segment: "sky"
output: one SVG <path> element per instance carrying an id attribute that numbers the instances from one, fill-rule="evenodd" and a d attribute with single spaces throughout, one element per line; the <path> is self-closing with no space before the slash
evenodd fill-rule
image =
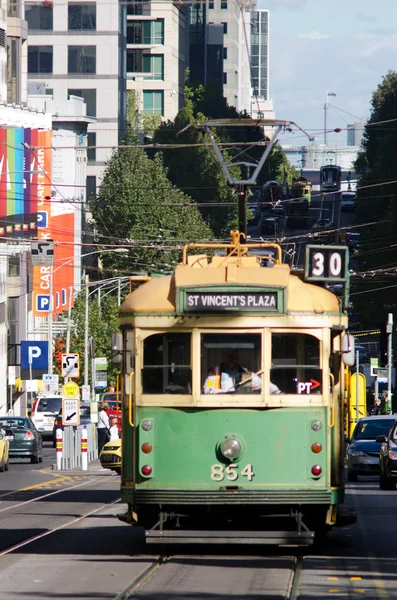
<path id="1" fill-rule="evenodd" d="M 329 104 L 328 117 L 329 128 L 346 128 L 347 124 L 369 117 L 372 94 L 389 70 L 397 70 L 397 0 L 289 0 L 258 0 L 257 8 L 268 9 L 270 26 L 269 75 L 270 98 L 273 100 L 276 118 L 293 121 L 323 142 L 324 104 L 327 98 L 327 90 L 337 95 L 328 97 Z M 329 145 L 346 146 L 347 135 L 346 131 L 329 134 Z M 280 139 L 281 143 L 300 144 L 305 143 L 301 135 L 297 134 L 287 139 Z"/>

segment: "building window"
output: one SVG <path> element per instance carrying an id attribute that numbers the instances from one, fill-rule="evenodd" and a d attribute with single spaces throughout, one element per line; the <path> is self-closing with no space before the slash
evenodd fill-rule
<path id="1" fill-rule="evenodd" d="M 209 2 L 209 9 L 214 9 L 214 2 Z"/>
<path id="2" fill-rule="evenodd" d="M 96 117 L 96 111 L 97 113 L 96 104 L 97 93 L 96 89 L 68 89 L 68 98 L 70 98 L 70 95 L 78 96 L 83 98 L 86 105 L 86 112 L 87 116 Z"/>
<path id="3" fill-rule="evenodd" d="M 225 71 L 223 74 L 223 84 L 227 84 L 227 74 Z"/>
<path id="4" fill-rule="evenodd" d="M 68 46 L 68 74 L 96 74 L 96 46 Z"/>
<path id="5" fill-rule="evenodd" d="M 222 3 L 221 1 L 221 9 L 227 9 L 228 7 L 227 1 L 223 1 Z"/>
<path id="6" fill-rule="evenodd" d="M 53 7 L 43 3 L 37 3 L 33 4 L 25 4 L 25 18 L 28 24 L 29 31 L 36 30 L 53 30 Z"/>
<path id="7" fill-rule="evenodd" d="M 53 89 L 51 88 L 46 88 L 45 93 L 45 95 L 52 96 L 53 96 Z"/>
<path id="8" fill-rule="evenodd" d="M 96 160 L 96 133 L 94 132 L 88 132 L 87 137 L 87 161 L 90 162 L 95 162 Z"/>
<path id="9" fill-rule="evenodd" d="M 225 46 L 223 49 L 223 58 L 226 59 L 227 59 L 227 49 Z"/>
<path id="10" fill-rule="evenodd" d="M 220 23 L 223 25 L 224 30 L 224 34 L 225 36 L 228 32 L 228 24 L 229 23 L 225 22 Z"/>
<path id="11" fill-rule="evenodd" d="M 95 198 L 96 194 L 96 176 L 87 176 L 86 179 L 86 196 L 87 202 L 93 195 Z"/>
<path id="12" fill-rule="evenodd" d="M 19 17 L 20 15 L 20 8 L 22 4 L 20 0 L 8 0 L 7 3 L 7 16 L 10 17 Z"/>
<path id="13" fill-rule="evenodd" d="M 73 3 L 68 5 L 68 30 L 76 30 L 85 31 L 89 30 L 94 31 L 96 30 L 96 3 L 78 4 Z"/>
<path id="14" fill-rule="evenodd" d="M 143 112 L 149 114 L 155 114 L 163 116 L 164 114 L 164 95 L 163 91 L 151 90 L 143 90 Z"/>
<path id="15" fill-rule="evenodd" d="M 53 74 L 53 46 L 32 46 L 28 45 L 28 74 Z"/>
<path id="16" fill-rule="evenodd" d="M 127 23 L 127 44 L 144 44 L 153 45 L 164 44 L 164 19 L 158 19 L 153 21 L 135 21 Z"/>
<path id="17" fill-rule="evenodd" d="M 148 75 L 144 76 L 145 80 L 164 80 L 164 55 L 143 55 L 143 73 L 148 73 Z"/>
<path id="18" fill-rule="evenodd" d="M 19 277 L 20 275 L 20 258 L 18 257 L 9 257 L 8 262 L 8 277 Z"/>
<path id="19" fill-rule="evenodd" d="M 126 0 L 127 10 L 127 15 L 142 15 L 143 13 L 143 1 L 141 0 Z"/>

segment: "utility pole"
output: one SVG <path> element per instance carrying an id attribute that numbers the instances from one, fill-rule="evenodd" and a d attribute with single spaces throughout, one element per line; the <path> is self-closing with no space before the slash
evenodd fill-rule
<path id="1" fill-rule="evenodd" d="M 326 101 L 324 105 L 324 145 L 327 146 L 328 140 L 328 136 L 327 132 L 328 128 L 328 102 Z"/>
<path id="2" fill-rule="evenodd" d="M 388 404 L 388 412 L 391 412 L 392 406 L 392 360 L 393 356 L 392 345 L 393 321 L 393 314 L 389 312 L 386 331 L 387 335 L 387 366 L 388 392 L 388 396 L 387 400 Z"/>

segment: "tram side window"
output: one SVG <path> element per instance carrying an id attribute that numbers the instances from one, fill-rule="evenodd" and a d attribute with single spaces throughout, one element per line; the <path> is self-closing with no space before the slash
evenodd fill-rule
<path id="1" fill-rule="evenodd" d="M 261 359 L 261 334 L 234 333 L 226 334 L 211 333 L 201 335 L 201 377 L 203 393 L 208 394 L 224 393 L 239 394 L 260 394 L 262 385 L 262 377 L 255 374 L 260 371 Z"/>
<path id="2" fill-rule="evenodd" d="M 145 394 L 191 394 L 191 333 L 165 333 L 152 335 L 144 340 L 144 363 L 142 371 L 142 392 Z"/>
<path id="3" fill-rule="evenodd" d="M 308 334 L 283 333 L 279 334 L 274 333 L 272 336 L 272 361 L 270 377 L 272 382 L 277 385 L 280 390 L 287 394 L 317 394 L 322 393 L 322 371 L 320 367 L 320 343 L 318 339 Z"/>

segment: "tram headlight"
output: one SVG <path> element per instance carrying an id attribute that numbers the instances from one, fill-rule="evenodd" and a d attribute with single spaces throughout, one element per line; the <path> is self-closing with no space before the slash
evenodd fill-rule
<path id="1" fill-rule="evenodd" d="M 317 432 L 318 431 L 322 428 L 322 424 L 321 421 L 316 420 L 311 423 L 311 426 L 312 430 Z"/>
<path id="2" fill-rule="evenodd" d="M 146 431 L 146 432 L 151 430 L 153 425 L 152 426 L 152 422 L 149 420 L 144 420 L 143 422 L 142 420 L 141 426 L 144 431 Z"/>
<path id="3" fill-rule="evenodd" d="M 226 438 L 221 444 L 220 449 L 224 457 L 230 459 L 234 459 L 238 457 L 241 452 L 241 443 L 237 439 L 233 438 Z"/>

